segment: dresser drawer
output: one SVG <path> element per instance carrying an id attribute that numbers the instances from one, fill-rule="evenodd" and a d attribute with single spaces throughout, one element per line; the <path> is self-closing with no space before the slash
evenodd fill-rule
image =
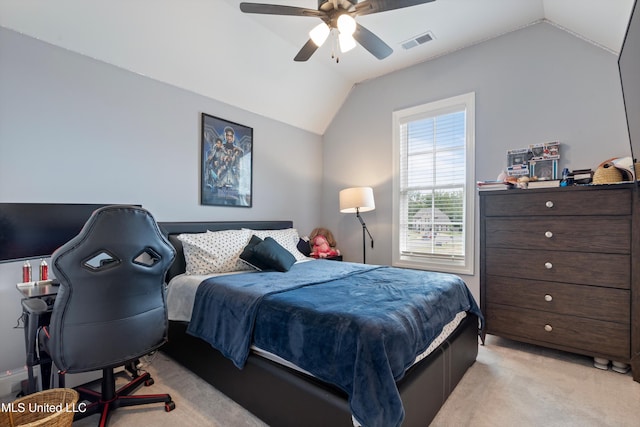
<path id="1" fill-rule="evenodd" d="M 621 253 L 630 253 L 631 247 L 631 218 L 611 216 L 607 217 L 563 217 L 557 218 L 535 217 L 500 218 L 487 218 L 485 224 L 485 246 L 490 247 L 553 250 L 588 252 Z"/>
<path id="2" fill-rule="evenodd" d="M 578 317 L 526 309 L 489 304 L 485 313 L 487 333 L 552 344 L 563 347 L 575 349 L 590 354 L 608 355 L 615 360 L 628 360 L 630 353 L 630 325 L 589 319 Z"/>
<path id="3" fill-rule="evenodd" d="M 630 291 L 626 290 L 559 283 L 510 278 L 497 276 L 487 276 L 486 281 L 486 292 L 485 297 L 493 304 L 497 304 L 550 312 L 567 315 L 583 317 L 611 322 L 630 324 Z"/>
<path id="4" fill-rule="evenodd" d="M 625 289 L 630 289 L 631 268 L 630 255 L 620 254 L 609 254 L 574 252 L 545 251 L 493 248 L 487 248 L 485 258 L 485 271 L 488 276 L 502 276 L 537 280 L 589 285 Z"/>
<path id="5" fill-rule="evenodd" d="M 530 190 L 523 191 L 513 190 L 513 193 L 489 194 L 484 197 L 484 216 L 561 216 L 568 215 L 572 216 L 593 215 L 630 215 L 632 203 L 631 192 L 626 189 L 579 191 L 563 191 L 558 189 L 541 192 L 534 192 Z"/>

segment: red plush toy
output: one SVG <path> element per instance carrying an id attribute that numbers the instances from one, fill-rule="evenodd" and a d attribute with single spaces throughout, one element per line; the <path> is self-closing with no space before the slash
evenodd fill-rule
<path id="1" fill-rule="evenodd" d="M 335 248 L 336 243 L 331 232 L 324 228 L 317 228 L 312 231 L 310 238 L 311 251 L 310 256 L 316 258 L 324 258 L 338 256 L 340 255 L 340 251 Z"/>

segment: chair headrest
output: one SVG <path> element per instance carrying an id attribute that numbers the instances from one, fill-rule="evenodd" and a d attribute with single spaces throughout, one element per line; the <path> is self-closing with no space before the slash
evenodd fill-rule
<path id="1" fill-rule="evenodd" d="M 87 221 L 77 236 L 56 250 L 52 256 L 52 268 L 57 278 L 63 269 L 77 267 L 77 260 L 82 260 L 84 268 L 97 270 L 109 267 L 112 262 L 126 260 L 149 266 L 159 263 L 162 270 L 166 271 L 175 257 L 175 251 L 162 234 L 155 220 L 149 211 L 141 207 L 124 205 L 113 205 L 96 209 Z M 65 262 L 72 263 L 65 267 Z"/>

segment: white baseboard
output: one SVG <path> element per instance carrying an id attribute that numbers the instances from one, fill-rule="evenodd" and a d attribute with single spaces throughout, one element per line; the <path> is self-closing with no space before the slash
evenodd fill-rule
<path id="1" fill-rule="evenodd" d="M 27 380 L 28 376 L 27 369 L 23 367 L 0 373 L 0 396 L 15 396 L 21 391 L 22 385 L 22 381 Z M 67 374 L 65 377 L 65 386 L 71 388 L 99 379 L 102 375 L 102 371 L 92 371 L 90 372 L 75 374 Z M 34 366 L 34 375 L 37 379 L 38 388 L 41 381 L 39 381 L 40 371 L 39 366 Z M 119 368 L 114 371 L 119 372 L 123 368 Z M 52 386 L 57 386 L 57 384 L 52 384 Z"/>
<path id="2" fill-rule="evenodd" d="M 22 367 L 0 373 L 0 396 L 14 395 L 21 391 L 21 384 L 23 380 L 27 380 L 28 376 L 26 367 Z M 34 369 L 34 376 L 39 377 L 40 373 L 38 365 Z"/>

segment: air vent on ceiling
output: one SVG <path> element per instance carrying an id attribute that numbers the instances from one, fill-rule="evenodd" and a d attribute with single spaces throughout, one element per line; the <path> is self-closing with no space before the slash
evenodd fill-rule
<path id="1" fill-rule="evenodd" d="M 431 31 L 418 35 L 401 43 L 402 47 L 407 50 L 417 46 L 421 45 L 434 39 L 433 33 Z"/>

